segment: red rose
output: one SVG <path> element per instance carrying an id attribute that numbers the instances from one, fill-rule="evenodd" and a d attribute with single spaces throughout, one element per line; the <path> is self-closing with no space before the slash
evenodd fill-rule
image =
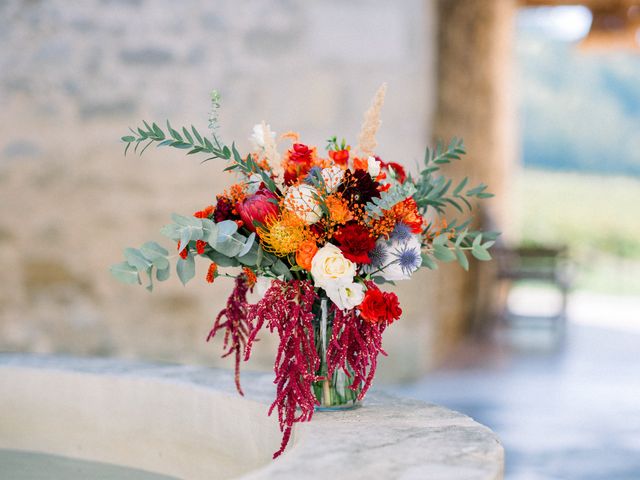
<path id="1" fill-rule="evenodd" d="M 352 223 L 342 227 L 335 233 L 333 238 L 338 242 L 338 246 L 345 257 L 353 262 L 363 264 L 367 264 L 371 263 L 371 259 L 369 258 L 368 254 L 375 246 L 376 241 L 371 235 L 367 228 L 357 223 Z"/>
<path id="2" fill-rule="evenodd" d="M 307 174 L 311 168 L 314 159 L 315 149 L 299 143 L 294 143 L 292 149 L 288 151 L 284 164 L 285 171 L 284 176 L 285 184 L 289 185 L 295 182 L 298 178 Z"/>
<path id="3" fill-rule="evenodd" d="M 402 313 L 397 296 L 393 293 L 383 292 L 374 287 L 370 287 L 366 292 L 363 302 L 358 307 L 361 313 L 362 318 L 371 323 L 386 322 L 390 323 L 400 318 Z"/>
<path id="4" fill-rule="evenodd" d="M 278 199 L 274 194 L 265 188 L 261 188 L 254 194 L 246 198 L 237 204 L 237 209 L 244 225 L 250 231 L 255 232 L 256 228 L 253 222 L 254 220 L 261 223 L 265 223 L 266 217 L 278 214 L 279 210 L 278 204 L 273 201 Z"/>
<path id="5" fill-rule="evenodd" d="M 349 152 L 348 148 L 343 150 L 335 151 L 329 151 L 329 157 L 338 165 L 346 167 L 348 163 L 349 157 Z"/>

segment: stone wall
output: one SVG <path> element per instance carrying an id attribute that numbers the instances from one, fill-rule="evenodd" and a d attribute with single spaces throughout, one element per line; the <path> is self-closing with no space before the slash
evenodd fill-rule
<path id="1" fill-rule="evenodd" d="M 278 132 L 296 128 L 304 141 L 322 146 L 329 135 L 344 135 L 354 142 L 363 112 L 380 82 L 390 85 L 379 140 L 381 156 L 415 167 L 429 138 L 433 91 L 433 6 L 423 0 L 328 2 L 269 0 L 236 1 L 92 0 L 71 3 L 60 0 L 0 0 L 0 349 L 42 352 L 63 352 L 216 363 L 219 350 L 204 341 L 215 314 L 222 305 L 231 283 L 221 280 L 211 287 L 203 281 L 205 265 L 200 266 L 197 279 L 185 289 L 177 281 L 161 284 L 153 294 L 116 283 L 108 273 L 109 265 L 120 260 L 122 248 L 152 239 L 163 241 L 158 231 L 172 212 L 190 213 L 209 203 L 230 180 L 215 161 L 200 165 L 197 158 L 166 150 L 148 150 L 143 158 L 123 157 L 119 137 L 142 119 L 194 124 L 206 131 L 209 90 L 218 88 L 223 96 L 221 137 L 244 146 L 253 124 L 265 119 Z M 426 274 L 399 289 L 407 315 L 388 333 L 387 344 L 391 360 L 381 367 L 398 375 L 414 375 L 429 362 L 431 321 L 424 294 Z M 272 361 L 270 349 L 257 347 L 255 367 L 269 367 Z"/>

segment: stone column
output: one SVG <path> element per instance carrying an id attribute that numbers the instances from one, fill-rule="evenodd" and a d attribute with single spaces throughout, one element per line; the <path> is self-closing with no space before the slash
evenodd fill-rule
<path id="1" fill-rule="evenodd" d="M 454 136 L 463 137 L 469 154 L 463 161 L 448 167 L 447 173 L 459 178 L 466 175 L 475 184 L 481 181 L 490 185 L 490 191 L 496 194 L 496 198 L 482 203 L 496 229 L 508 230 L 506 209 L 509 205 L 506 186 L 511 165 L 515 158 L 515 134 L 511 95 L 512 80 L 511 76 L 512 50 L 514 39 L 513 25 L 516 6 L 516 0 L 437 0 L 438 27 L 437 94 L 433 134 L 435 139 L 447 141 Z M 438 353 L 444 352 L 467 331 L 477 310 L 478 302 L 486 294 L 480 287 L 489 280 L 476 262 L 472 262 L 471 273 L 467 275 L 458 265 L 447 265 L 439 270 L 434 287 L 435 314 L 438 321 Z M 479 211 L 474 215 L 479 224 Z"/>

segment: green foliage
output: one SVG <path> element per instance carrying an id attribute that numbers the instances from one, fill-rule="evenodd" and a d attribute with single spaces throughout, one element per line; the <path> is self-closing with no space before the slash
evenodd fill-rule
<path id="1" fill-rule="evenodd" d="M 405 183 L 392 185 L 387 191 L 381 192 L 380 198 L 373 198 L 372 201 L 365 205 L 365 211 L 373 218 L 378 218 L 382 216 L 385 210 L 389 210 L 395 205 L 410 197 L 416 193 L 416 188 L 410 181 Z"/>
<path id="2" fill-rule="evenodd" d="M 227 146 L 221 145 L 216 136 L 213 143 L 207 138 L 198 132 L 198 130 L 193 126 L 189 129 L 183 126 L 180 132 L 172 127 L 168 120 L 165 131 L 155 123 L 150 124 L 143 120 L 143 127 L 139 127 L 129 130 L 134 134 L 121 137 L 121 140 L 126 144 L 125 149 L 125 156 L 131 146 L 134 145 L 134 151 L 138 152 L 139 146 L 144 145 L 140 150 L 140 156 L 152 144 L 156 142 L 158 147 L 163 146 L 169 146 L 184 150 L 189 150 L 186 154 L 204 153 L 210 155 L 205 161 L 217 158 L 228 160 L 231 158 L 231 151 Z"/>
<path id="3" fill-rule="evenodd" d="M 343 138 L 340 143 L 338 141 L 336 136 L 331 136 L 327 141 L 326 150 L 329 151 L 341 151 L 346 149 L 347 147 L 346 140 Z"/>
<path id="4" fill-rule="evenodd" d="M 483 233 L 476 231 L 470 231 L 464 226 L 449 228 L 435 237 L 422 255 L 422 265 L 433 270 L 437 268 L 437 264 L 435 260 L 446 262 L 456 261 L 465 270 L 469 270 L 469 261 L 466 253 L 470 253 L 477 259 L 483 261 L 492 260 L 488 250 L 495 242 L 491 239 L 486 239 L 487 236 L 491 238 L 497 237 L 497 232 L 491 232 Z"/>
<path id="5" fill-rule="evenodd" d="M 490 193 L 486 192 L 487 186 L 483 184 L 465 190 L 469 181 L 466 177 L 454 186 L 452 180 L 442 176 L 434 174 L 440 170 L 440 166 L 460 159 L 465 153 L 463 141 L 454 137 L 446 148 L 439 142 L 435 149 L 427 148 L 425 154 L 425 166 L 416 182 L 416 191 L 413 196 L 421 212 L 424 213 L 430 206 L 436 209 L 439 214 L 443 214 L 448 204 L 461 213 L 473 209 L 469 199 L 473 198 L 484 199 L 492 197 Z"/>
<path id="6" fill-rule="evenodd" d="M 233 143 L 231 149 L 233 157 L 233 164 L 226 168 L 225 171 L 235 171 L 243 173 L 247 177 L 257 173 L 261 178 L 268 190 L 275 193 L 278 189 L 275 183 L 269 174 L 260 167 L 250 154 L 244 160 Z"/>
<path id="7" fill-rule="evenodd" d="M 274 256 L 264 251 L 256 240 L 255 232 L 246 236 L 238 232 L 237 224 L 229 219 L 215 224 L 212 220 L 172 214 L 172 222 L 161 229 L 162 234 L 186 247 L 187 251 L 187 258 L 178 258 L 176 262 L 176 272 L 181 282 L 185 284 L 195 276 L 195 256 L 202 256 L 216 263 L 221 267 L 237 267 L 242 265 L 280 275 L 285 275 L 286 265 Z M 170 276 L 170 256 L 167 250 L 155 242 L 146 242 L 140 249 L 128 248 L 124 251 L 125 261 L 111 267 L 111 272 L 116 279 L 129 284 L 140 284 L 142 276 L 150 279 L 147 288 L 150 292 L 153 288 L 153 274 L 158 281 L 166 281 Z M 196 243 L 199 239 L 207 243 L 203 254 L 197 254 Z"/>

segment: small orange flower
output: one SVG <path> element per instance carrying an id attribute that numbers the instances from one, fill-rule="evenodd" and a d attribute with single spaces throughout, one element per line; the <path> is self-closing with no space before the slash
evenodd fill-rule
<path id="1" fill-rule="evenodd" d="M 197 240 L 196 243 L 196 247 L 197 253 L 201 255 L 204 254 L 205 248 L 207 244 L 208 243 L 202 240 Z"/>
<path id="2" fill-rule="evenodd" d="M 329 216 L 332 221 L 338 224 L 342 224 L 346 222 L 351 219 L 351 213 L 346 202 L 338 195 L 330 195 L 325 199 L 325 203 L 329 211 Z"/>
<path id="3" fill-rule="evenodd" d="M 214 206 L 210 205 L 201 210 L 194 213 L 193 216 L 197 218 L 209 218 L 213 213 L 215 209 Z"/>
<path id="4" fill-rule="evenodd" d="M 356 157 L 354 157 L 353 160 L 354 170 L 361 170 L 368 171 L 368 160 L 367 158 L 363 159 Z"/>
<path id="5" fill-rule="evenodd" d="M 246 281 L 249 288 L 251 288 L 256 284 L 257 280 L 256 274 L 248 267 L 243 267 L 243 272 L 246 278 Z"/>
<path id="6" fill-rule="evenodd" d="M 208 271 L 206 277 L 206 281 L 209 283 L 213 283 L 217 275 L 217 271 L 218 267 L 216 263 L 212 262 L 208 269 Z"/>
<path id="7" fill-rule="evenodd" d="M 181 248 L 181 244 L 180 241 L 178 241 L 177 246 L 177 251 L 179 252 L 179 256 L 183 259 L 186 259 L 188 256 L 188 244 L 185 248 Z"/>
<path id="8" fill-rule="evenodd" d="M 234 205 L 241 201 L 245 199 L 246 195 L 246 185 L 238 183 L 239 184 L 234 184 L 230 187 L 228 193 L 226 190 L 222 196 L 229 198 L 232 205 Z"/>
<path id="9" fill-rule="evenodd" d="M 413 233 L 421 233 L 424 221 L 423 217 L 419 214 L 417 204 L 413 198 L 407 198 L 407 199 L 395 205 L 391 210 L 393 216 L 395 217 L 396 221 L 402 222 L 411 227 Z"/>
<path id="10" fill-rule="evenodd" d="M 312 260 L 318 250 L 317 243 L 313 240 L 306 240 L 300 244 L 296 252 L 296 261 L 299 266 L 307 271 L 311 271 L 311 266 Z"/>

